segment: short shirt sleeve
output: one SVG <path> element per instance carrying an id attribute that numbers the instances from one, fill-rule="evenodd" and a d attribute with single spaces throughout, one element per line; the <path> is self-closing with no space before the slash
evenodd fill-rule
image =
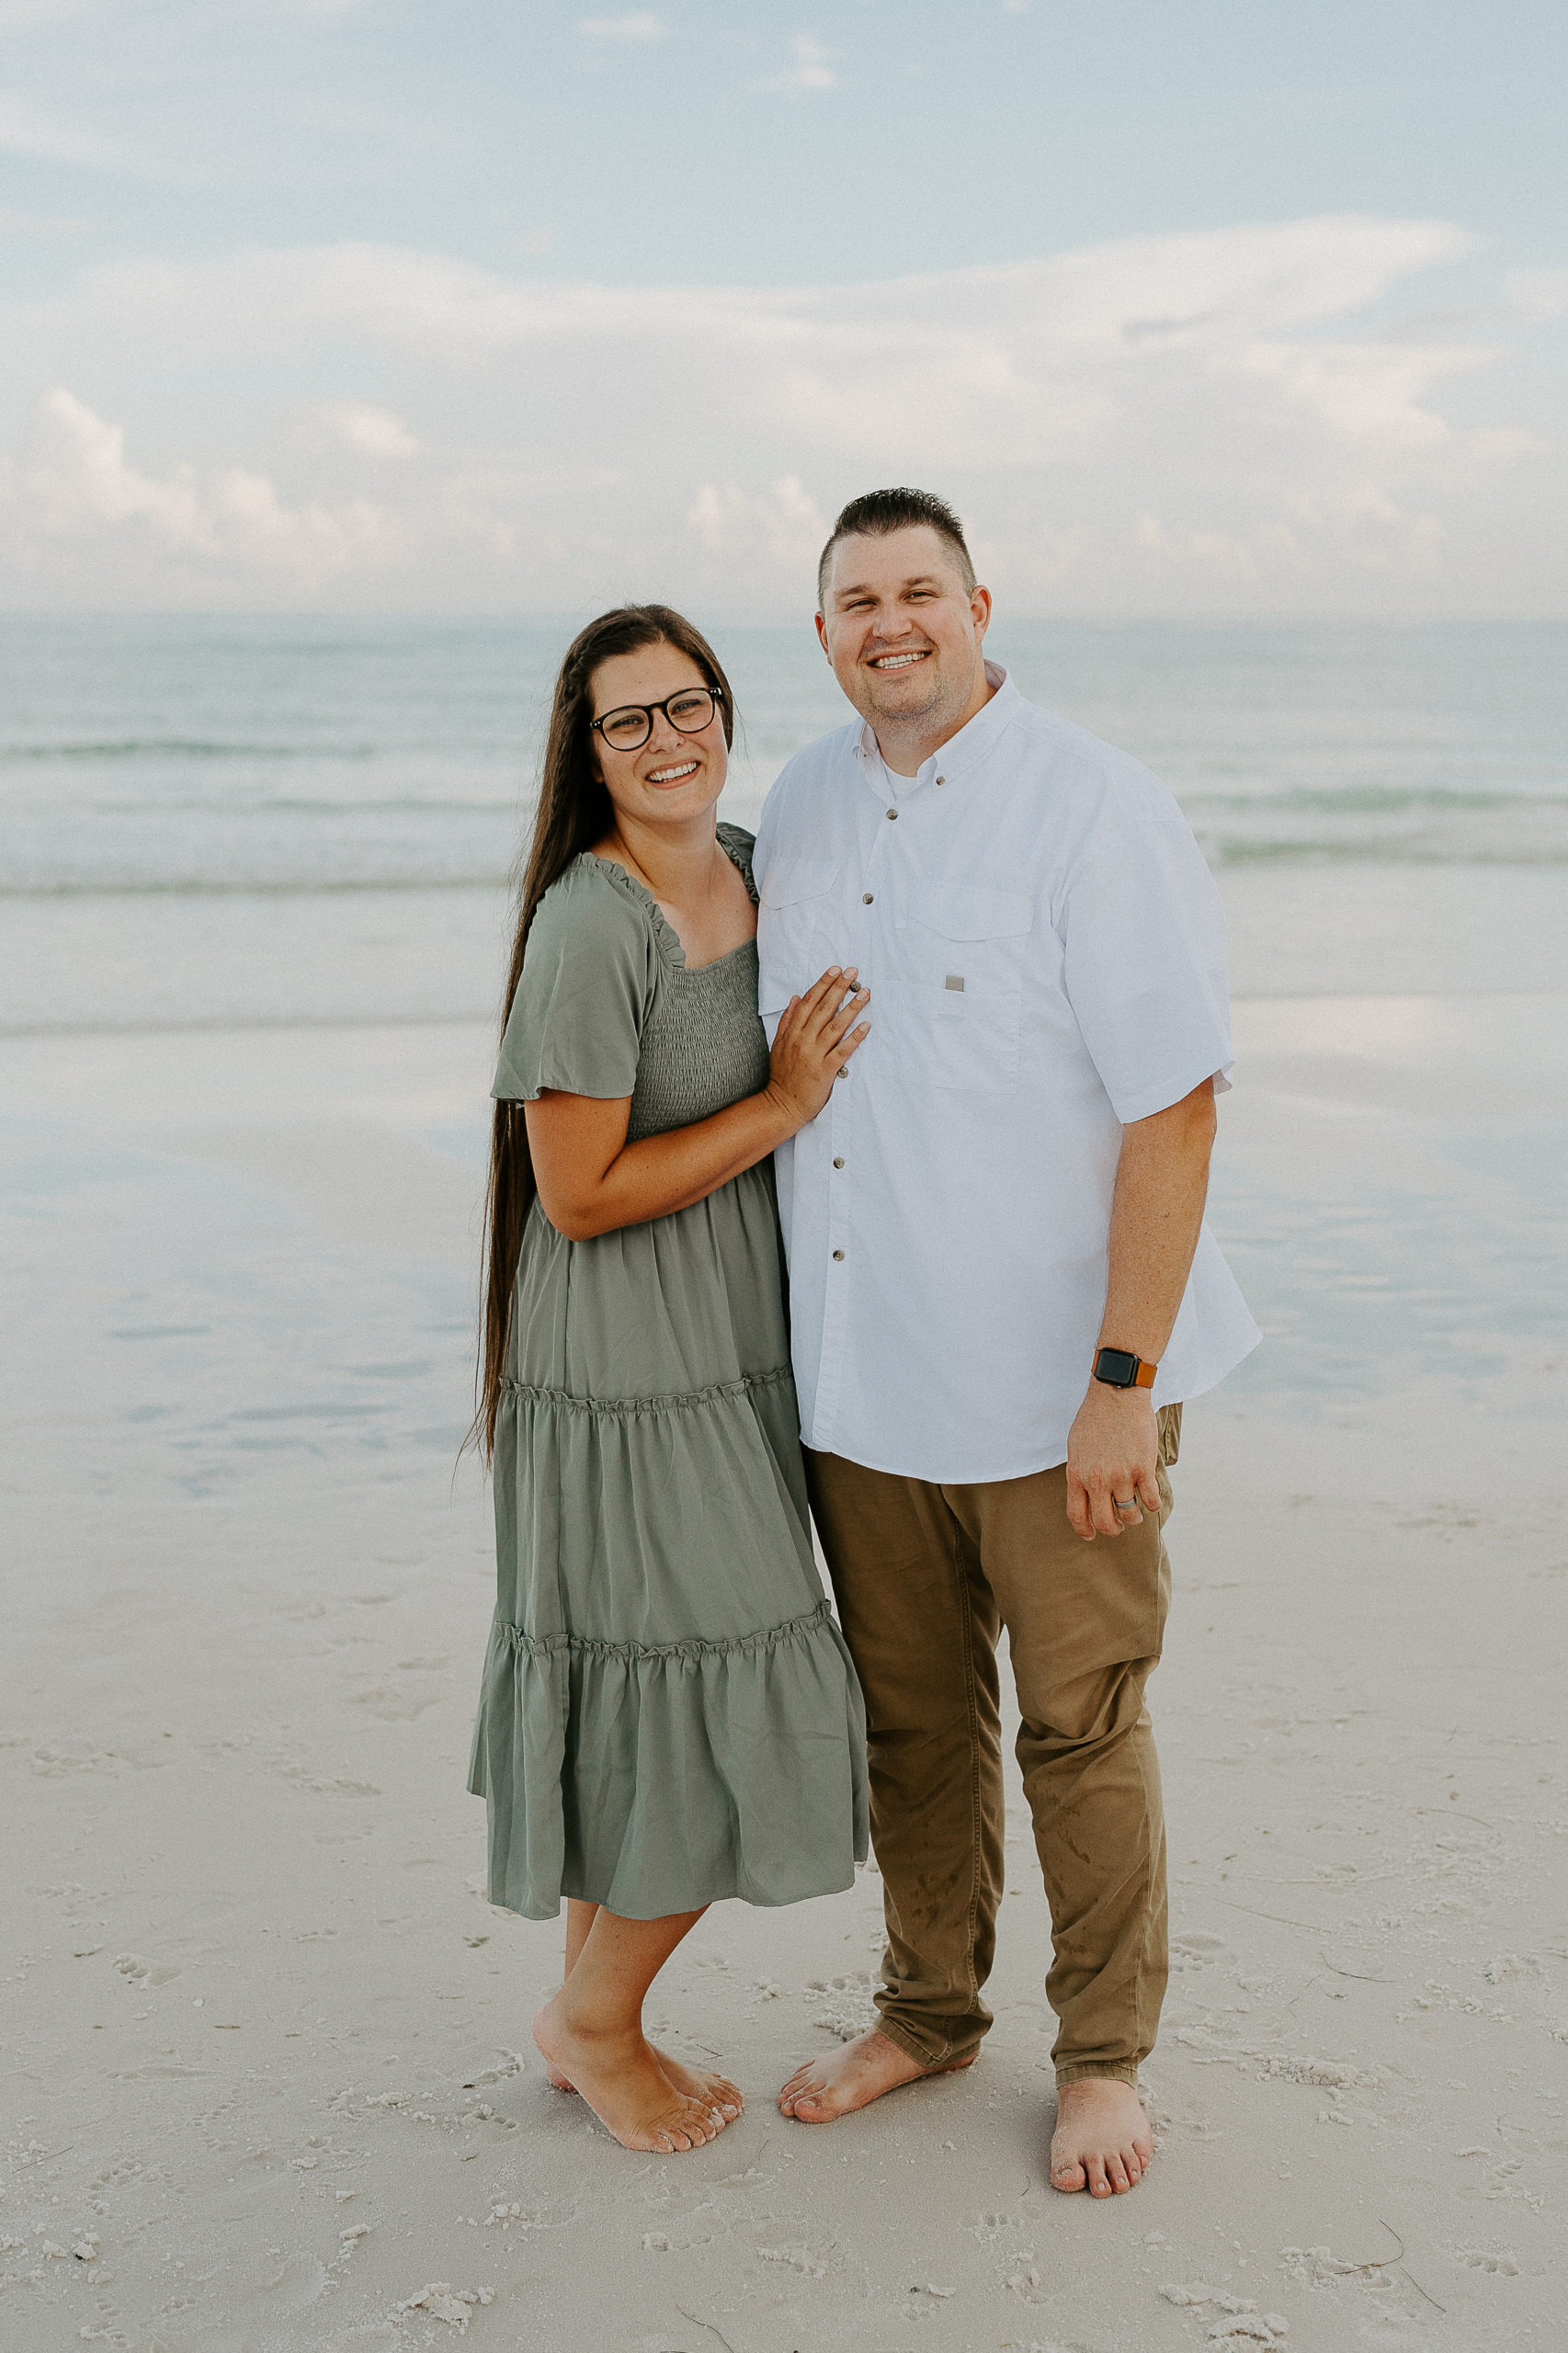
<path id="1" fill-rule="evenodd" d="M 630 1097 L 634 1093 L 643 1023 L 653 986 L 651 926 L 643 911 L 626 891 L 591 865 L 579 863 L 558 881 L 541 901 L 529 933 L 522 973 L 507 1020 L 492 1095 L 501 1100 L 532 1101 L 548 1089 L 601 1099 Z"/>
<path id="2" fill-rule="evenodd" d="M 1210 1076 L 1224 1090 L 1233 1064 L 1223 910 L 1217 888 L 1189 829 L 1173 803 L 1168 813 L 1152 811 L 1112 822 L 1097 838 L 1072 880 L 1063 905 L 1065 988 L 1085 1040 L 1119 1121 L 1124 1125 L 1168 1108 Z"/>

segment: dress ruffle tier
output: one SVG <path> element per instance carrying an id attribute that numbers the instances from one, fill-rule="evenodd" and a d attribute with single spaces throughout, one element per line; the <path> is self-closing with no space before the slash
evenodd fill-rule
<path id="1" fill-rule="evenodd" d="M 488 1800 L 490 1900 L 534 1919 L 555 1916 L 562 1895 L 596 1900 L 624 1917 L 651 1918 L 733 1897 L 771 1906 L 847 1887 L 868 1842 L 863 1711 L 846 1648 L 815 1577 L 795 1479 L 795 1397 L 788 1366 L 684 1393 L 603 1400 L 508 1381 L 496 1427 L 495 1480 L 502 1556 L 551 1566 L 534 1579 L 526 1620 L 496 1615 L 486 1656 L 469 1787 Z M 792 1614 L 758 1625 L 756 1601 L 788 1585 Z"/>

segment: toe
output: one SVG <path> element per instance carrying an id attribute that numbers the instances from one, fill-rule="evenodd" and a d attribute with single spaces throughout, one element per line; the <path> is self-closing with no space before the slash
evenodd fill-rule
<path id="1" fill-rule="evenodd" d="M 1061 2191 L 1071 2193 L 1082 2191 L 1085 2186 L 1086 2177 L 1083 2165 L 1075 2161 L 1052 2165 L 1051 2176 L 1052 2186 Z"/>
<path id="2" fill-rule="evenodd" d="M 1115 2194 L 1123 2194 L 1131 2185 L 1119 2154 L 1113 2153 L 1106 2161 L 1106 2175 Z"/>
<path id="3" fill-rule="evenodd" d="M 1097 2198 L 1104 2198 L 1112 2194 L 1111 2185 L 1107 2178 L 1104 2160 L 1096 2154 L 1087 2158 L 1085 2164 L 1090 2194 Z"/>

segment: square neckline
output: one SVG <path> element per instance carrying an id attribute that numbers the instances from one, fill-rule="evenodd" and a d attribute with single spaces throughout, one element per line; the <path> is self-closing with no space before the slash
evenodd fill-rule
<path id="1" fill-rule="evenodd" d="M 695 966 L 689 963 L 680 936 L 654 896 L 621 862 L 591 850 L 580 854 L 608 872 L 609 877 L 631 892 L 651 915 L 660 949 L 672 968 L 694 978 L 713 972 L 749 950 L 756 952 L 756 933 L 722 956 Z M 751 870 L 749 853 L 754 839 L 742 829 L 722 821 L 716 824 L 715 837 L 718 845 L 740 874 L 754 909 L 760 904 Z"/>

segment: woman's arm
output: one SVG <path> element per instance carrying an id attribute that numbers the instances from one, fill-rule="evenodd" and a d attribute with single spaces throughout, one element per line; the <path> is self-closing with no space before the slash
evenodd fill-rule
<path id="1" fill-rule="evenodd" d="M 822 1110 L 835 1079 L 868 1033 L 869 1023 L 853 1027 L 869 997 L 864 989 L 843 1001 L 858 974 L 833 967 L 805 995 L 792 1000 L 778 1025 L 767 1086 L 703 1121 L 627 1144 L 631 1097 L 605 1100 L 548 1090 L 525 1107 L 527 1132 L 540 1199 L 553 1226 L 568 1240 L 580 1241 L 672 1213 L 700 1200 L 766 1156 Z"/>

